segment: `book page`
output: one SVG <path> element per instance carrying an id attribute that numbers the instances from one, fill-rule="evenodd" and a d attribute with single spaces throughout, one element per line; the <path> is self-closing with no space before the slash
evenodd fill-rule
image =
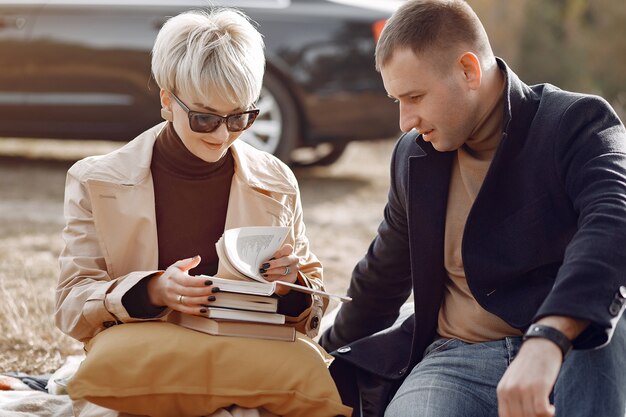
<path id="1" fill-rule="evenodd" d="M 273 255 L 282 245 L 289 231 L 288 227 L 276 227 L 246 227 L 226 230 L 224 233 L 224 249 L 228 259 L 234 268 L 244 275 L 261 282 L 266 282 L 259 272 L 259 268 L 262 263 L 270 259 Z"/>
<path id="2" fill-rule="evenodd" d="M 251 279 L 241 273 L 233 266 L 225 252 L 224 235 L 216 242 L 216 250 L 219 260 L 219 268 L 218 273 L 220 273 L 222 277 L 230 279 L 239 280 L 249 281 Z"/>

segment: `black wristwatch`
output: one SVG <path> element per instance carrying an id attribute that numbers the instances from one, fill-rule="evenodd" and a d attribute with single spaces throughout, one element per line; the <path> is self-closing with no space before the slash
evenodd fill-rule
<path id="1" fill-rule="evenodd" d="M 571 350 L 572 348 L 572 343 L 561 331 L 549 326 L 538 324 L 532 324 L 523 336 L 524 342 L 530 338 L 538 337 L 550 340 L 560 348 L 564 359 Z"/>

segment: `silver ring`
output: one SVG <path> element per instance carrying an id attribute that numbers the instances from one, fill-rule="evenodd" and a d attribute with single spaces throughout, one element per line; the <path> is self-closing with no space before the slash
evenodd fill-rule
<path id="1" fill-rule="evenodd" d="M 179 295 L 177 299 L 178 303 L 182 304 L 180 305 L 185 305 L 184 301 L 184 297 L 183 295 Z"/>
<path id="2" fill-rule="evenodd" d="M 288 275 L 290 272 L 290 270 L 289 266 L 286 266 L 285 269 L 285 273 L 284 271 L 283 276 Z"/>

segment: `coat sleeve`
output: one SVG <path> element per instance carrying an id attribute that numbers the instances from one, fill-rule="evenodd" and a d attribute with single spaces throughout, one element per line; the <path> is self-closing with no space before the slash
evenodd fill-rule
<path id="1" fill-rule="evenodd" d="M 121 277 L 111 277 L 108 273 L 104 255 L 97 237 L 89 194 L 85 186 L 75 174 L 74 169 L 70 169 L 66 180 L 64 210 L 66 225 L 63 231 L 65 246 L 59 258 L 60 274 L 56 292 L 56 304 L 55 319 L 57 327 L 71 337 L 84 342 L 106 328 L 118 323 L 143 320 L 130 317 L 122 303 L 122 296 L 141 280 L 161 271 L 136 271 Z M 158 318 L 165 316 L 170 311 L 166 309 Z"/>
<path id="2" fill-rule="evenodd" d="M 299 271 L 298 280 L 308 287 L 315 289 L 324 290 L 322 265 L 318 259 L 310 250 L 309 241 L 306 235 L 306 228 L 303 219 L 303 213 L 299 189 L 295 177 L 290 178 L 295 186 L 296 192 L 293 197 L 292 201 L 294 248 L 294 253 L 300 260 L 298 265 Z M 301 332 L 312 338 L 318 334 L 321 319 L 328 305 L 328 299 L 315 295 L 311 295 L 309 306 L 301 314 L 296 317 L 286 317 L 287 322 Z"/>
<path id="3" fill-rule="evenodd" d="M 535 320 L 551 315 L 559 315 L 588 320 L 592 323 L 574 342 L 574 348 L 593 348 L 602 346 L 609 342 L 619 319 L 624 312 L 626 293 L 626 257 L 623 252 L 626 247 L 626 131 L 615 113 L 605 101 L 598 97 L 584 96 L 574 101 L 564 112 L 558 128 L 555 152 L 555 166 L 568 196 L 578 217 L 578 228 L 566 249 L 563 263 L 558 272 L 554 286 L 537 313 Z"/>
<path id="4" fill-rule="evenodd" d="M 394 149 L 391 164 L 391 183 L 383 218 L 376 236 L 370 245 L 365 257 L 354 267 L 348 293 L 354 301 L 342 305 L 333 325 L 321 338 L 321 344 L 330 351 L 356 340 L 375 333 L 392 325 L 398 316 L 402 304 L 407 300 L 412 288 L 406 194 L 406 180 L 408 176 L 408 159 L 411 147 L 416 147 L 413 135 L 403 135 Z"/>

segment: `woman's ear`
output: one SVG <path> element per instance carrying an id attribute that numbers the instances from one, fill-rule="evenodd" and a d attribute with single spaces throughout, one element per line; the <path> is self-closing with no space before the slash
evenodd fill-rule
<path id="1" fill-rule="evenodd" d="M 162 108 L 161 109 L 161 117 L 165 120 L 169 122 L 173 122 L 173 114 L 171 110 L 171 98 L 168 92 L 161 88 L 160 93 L 160 99 Z"/>

